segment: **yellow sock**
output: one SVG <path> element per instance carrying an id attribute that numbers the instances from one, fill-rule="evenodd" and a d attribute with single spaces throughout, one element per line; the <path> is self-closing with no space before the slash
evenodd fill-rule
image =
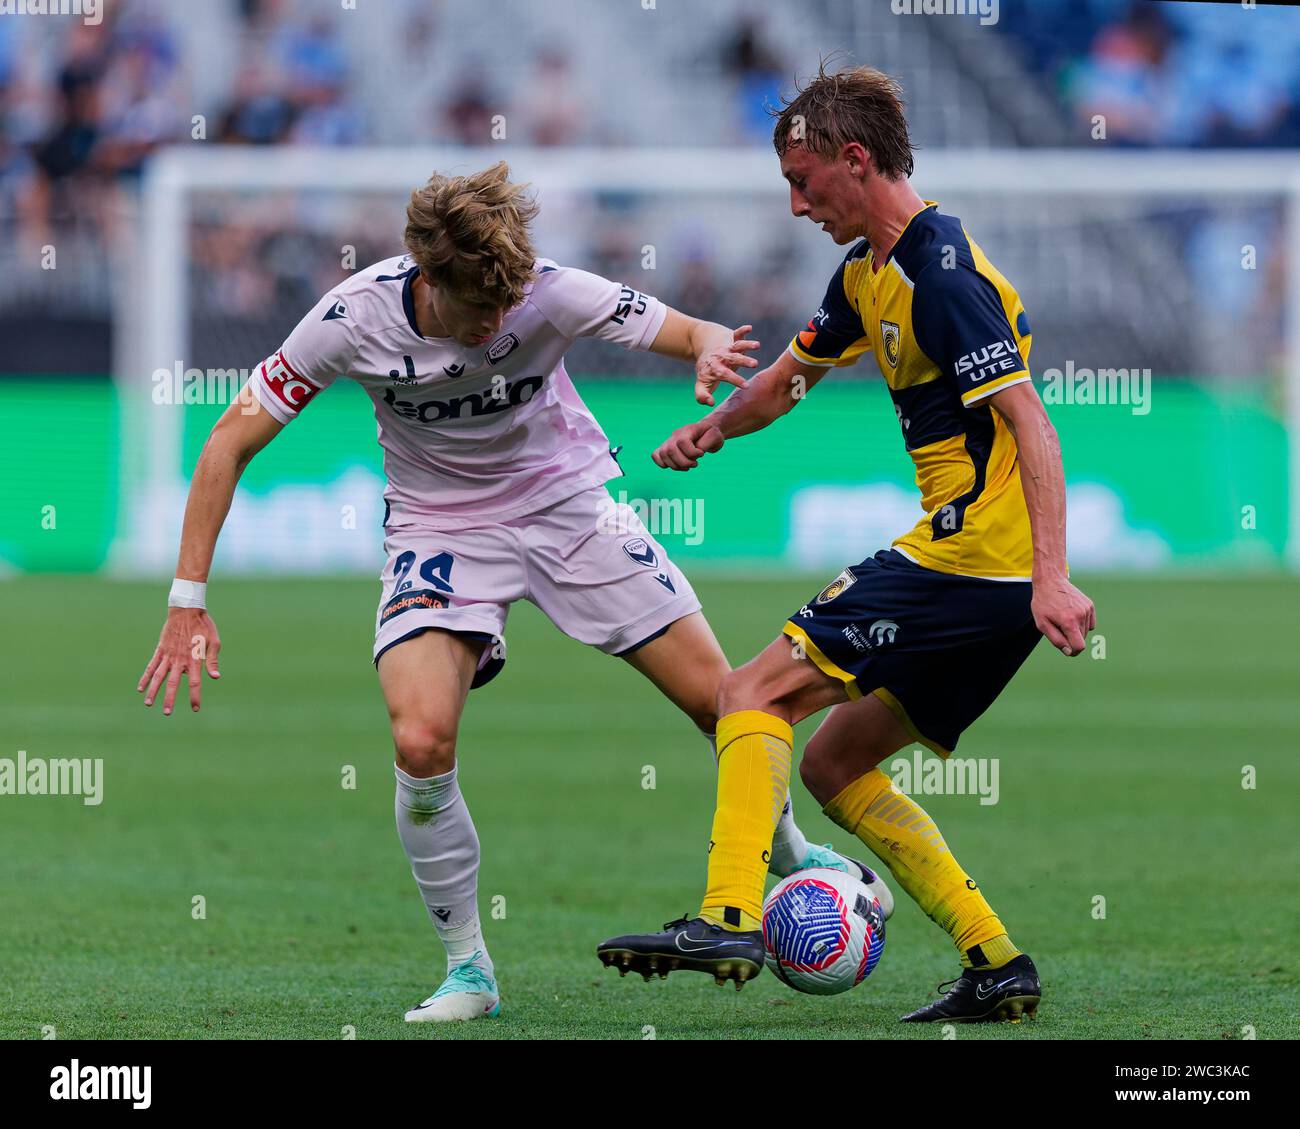
<path id="1" fill-rule="evenodd" d="M 700 915 L 730 930 L 744 931 L 760 929 L 764 884 L 774 833 L 788 790 L 794 733 L 788 723 L 762 711 L 737 711 L 719 719 L 717 731 L 718 787 L 708 863 L 708 883 Z"/>
<path id="2" fill-rule="evenodd" d="M 999 967 L 1019 954 L 998 918 L 974 883 L 955 860 L 933 820 L 914 800 L 899 791 L 883 772 L 876 768 L 851 783 L 824 808 L 826 816 L 856 836 L 885 863 L 896 880 L 930 918 L 951 936 L 966 967 Z"/>

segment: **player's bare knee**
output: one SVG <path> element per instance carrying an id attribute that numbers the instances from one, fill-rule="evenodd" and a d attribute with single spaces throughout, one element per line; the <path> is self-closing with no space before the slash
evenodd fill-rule
<path id="1" fill-rule="evenodd" d="M 834 787 L 835 778 L 834 767 L 829 762 L 826 756 L 810 746 L 805 752 L 800 762 L 799 770 L 801 779 L 809 792 L 824 807 L 841 790 Z"/>
<path id="2" fill-rule="evenodd" d="M 455 766 L 456 733 L 454 728 L 425 720 L 399 720 L 394 721 L 392 726 L 396 763 L 407 774 L 421 779 L 445 774 Z"/>
<path id="3" fill-rule="evenodd" d="M 746 701 L 746 688 L 742 680 L 740 671 L 733 671 L 723 677 L 719 684 L 717 699 L 717 714 L 722 717 L 748 706 L 739 704 Z"/>
<path id="4" fill-rule="evenodd" d="M 712 688 L 701 695 L 701 699 L 688 710 L 689 715 L 696 726 L 703 732 L 711 735 L 716 733 L 718 718 L 722 716 L 718 707 L 719 691 L 722 682 L 731 672 L 730 667 L 724 666 L 714 673 L 709 684 Z"/>
<path id="5" fill-rule="evenodd" d="M 711 735 L 716 732 L 718 713 L 716 688 L 710 692 L 705 682 L 698 691 L 694 690 L 684 697 L 678 697 L 675 703 L 703 733 Z M 713 683 L 714 688 L 719 683 L 717 678 Z"/>
<path id="6" fill-rule="evenodd" d="M 719 715 L 716 705 L 717 699 L 715 694 L 711 699 L 706 698 L 687 707 L 686 712 L 693 722 L 703 733 L 711 735 L 716 733 L 717 723 Z"/>
<path id="7" fill-rule="evenodd" d="M 718 713 L 712 710 L 697 712 L 692 712 L 690 716 L 693 722 L 702 733 L 710 737 L 716 734 Z"/>
<path id="8" fill-rule="evenodd" d="M 719 684 L 717 700 L 717 715 L 722 716 L 742 710 L 765 709 L 770 705 L 762 690 L 761 681 L 754 676 L 748 665 L 731 671 L 724 675 Z"/>

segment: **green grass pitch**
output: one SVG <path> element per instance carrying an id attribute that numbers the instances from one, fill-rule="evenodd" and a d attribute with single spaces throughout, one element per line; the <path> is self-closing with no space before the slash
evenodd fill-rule
<path id="1" fill-rule="evenodd" d="M 881 964 L 865 985 L 835 999 L 800 997 L 766 974 L 740 993 L 687 973 L 647 984 L 600 967 L 593 946 L 606 935 L 659 924 L 698 905 L 713 795 L 713 766 L 702 739 L 628 667 L 563 638 L 530 606 L 513 610 L 506 673 L 471 698 L 460 740 L 462 782 L 482 840 L 481 906 L 504 997 L 500 1020 L 448 1026 L 405 1026 L 401 1013 L 438 984 L 443 959 L 394 833 L 390 737 L 369 656 L 376 584 L 364 581 L 216 581 L 211 601 L 224 644 L 222 683 L 206 686 L 203 713 L 145 711 L 133 687 L 161 627 L 165 586 L 46 576 L 0 583 L 6 671 L 0 691 L 1 757 L 103 757 L 106 781 L 101 807 L 68 797 L 0 797 L 0 1036 L 159 1038 L 393 1038 L 943 1038 L 941 1031 L 896 1023 L 958 967 L 948 941 L 901 892 Z M 1104 581 L 1084 585 L 1096 600 L 1107 656 L 1066 660 L 1044 645 L 961 746 L 960 755 L 1000 758 L 1000 803 L 981 807 L 973 796 L 923 797 L 953 848 L 1041 970 L 1046 996 L 1035 1023 L 956 1030 L 959 1039 L 1186 1038 L 1296 1037 L 1300 887 L 1295 815 L 1300 794 L 1299 583 L 1287 579 Z M 750 657 L 825 578 L 778 582 L 699 580 L 700 596 L 733 663 Z M 798 784 L 795 812 L 812 838 L 859 847 L 825 818 Z M 192 918 L 194 896 L 206 898 L 206 920 Z M 1258 786 L 1242 788 L 1245 765 L 1254 766 Z M 354 791 L 340 783 L 347 765 L 357 770 Z M 655 767 L 655 788 L 643 788 L 643 767 Z"/>

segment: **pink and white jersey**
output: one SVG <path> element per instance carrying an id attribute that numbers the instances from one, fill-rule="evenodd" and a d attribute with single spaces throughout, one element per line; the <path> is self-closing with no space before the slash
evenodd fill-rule
<path id="1" fill-rule="evenodd" d="M 536 277 L 521 302 L 506 313 L 499 333 L 484 345 L 465 347 L 450 338 L 424 338 L 417 329 L 411 286 L 419 270 L 407 255 L 374 264 L 333 289 L 300 322 L 277 353 L 263 362 L 249 382 L 259 402 L 278 420 L 288 424 L 311 399 L 340 376 L 358 381 L 373 401 L 384 460 L 391 525 L 411 522 L 447 530 L 516 518 L 574 496 L 621 474 L 603 431 L 574 388 L 562 361 L 575 338 L 593 336 L 631 348 L 648 349 L 662 325 L 667 309 L 659 300 L 598 276 L 539 258 Z"/>

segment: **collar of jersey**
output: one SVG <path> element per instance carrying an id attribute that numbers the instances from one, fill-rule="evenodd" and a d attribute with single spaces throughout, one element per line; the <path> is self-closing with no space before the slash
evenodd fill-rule
<path id="1" fill-rule="evenodd" d="M 418 265 L 405 272 L 402 292 L 402 300 L 404 312 L 409 326 L 413 333 L 423 341 L 430 342 L 454 342 L 451 337 L 428 337 L 422 334 L 418 326 L 414 305 L 413 290 L 413 282 L 420 269 Z"/>
<path id="2" fill-rule="evenodd" d="M 925 212 L 938 207 L 938 202 L 931 200 L 923 200 L 923 207 L 912 214 L 905 225 L 885 259 L 880 265 L 880 269 L 888 265 L 889 261 L 894 258 L 897 251 L 904 241 L 913 230 L 914 221 Z M 877 269 L 873 261 L 871 265 L 871 273 L 875 274 Z"/>
<path id="3" fill-rule="evenodd" d="M 415 277 L 419 272 L 418 264 L 409 269 L 405 274 L 402 291 L 402 304 L 409 326 L 414 333 L 423 340 L 425 339 L 418 326 L 414 304 L 413 291 L 413 282 Z"/>

